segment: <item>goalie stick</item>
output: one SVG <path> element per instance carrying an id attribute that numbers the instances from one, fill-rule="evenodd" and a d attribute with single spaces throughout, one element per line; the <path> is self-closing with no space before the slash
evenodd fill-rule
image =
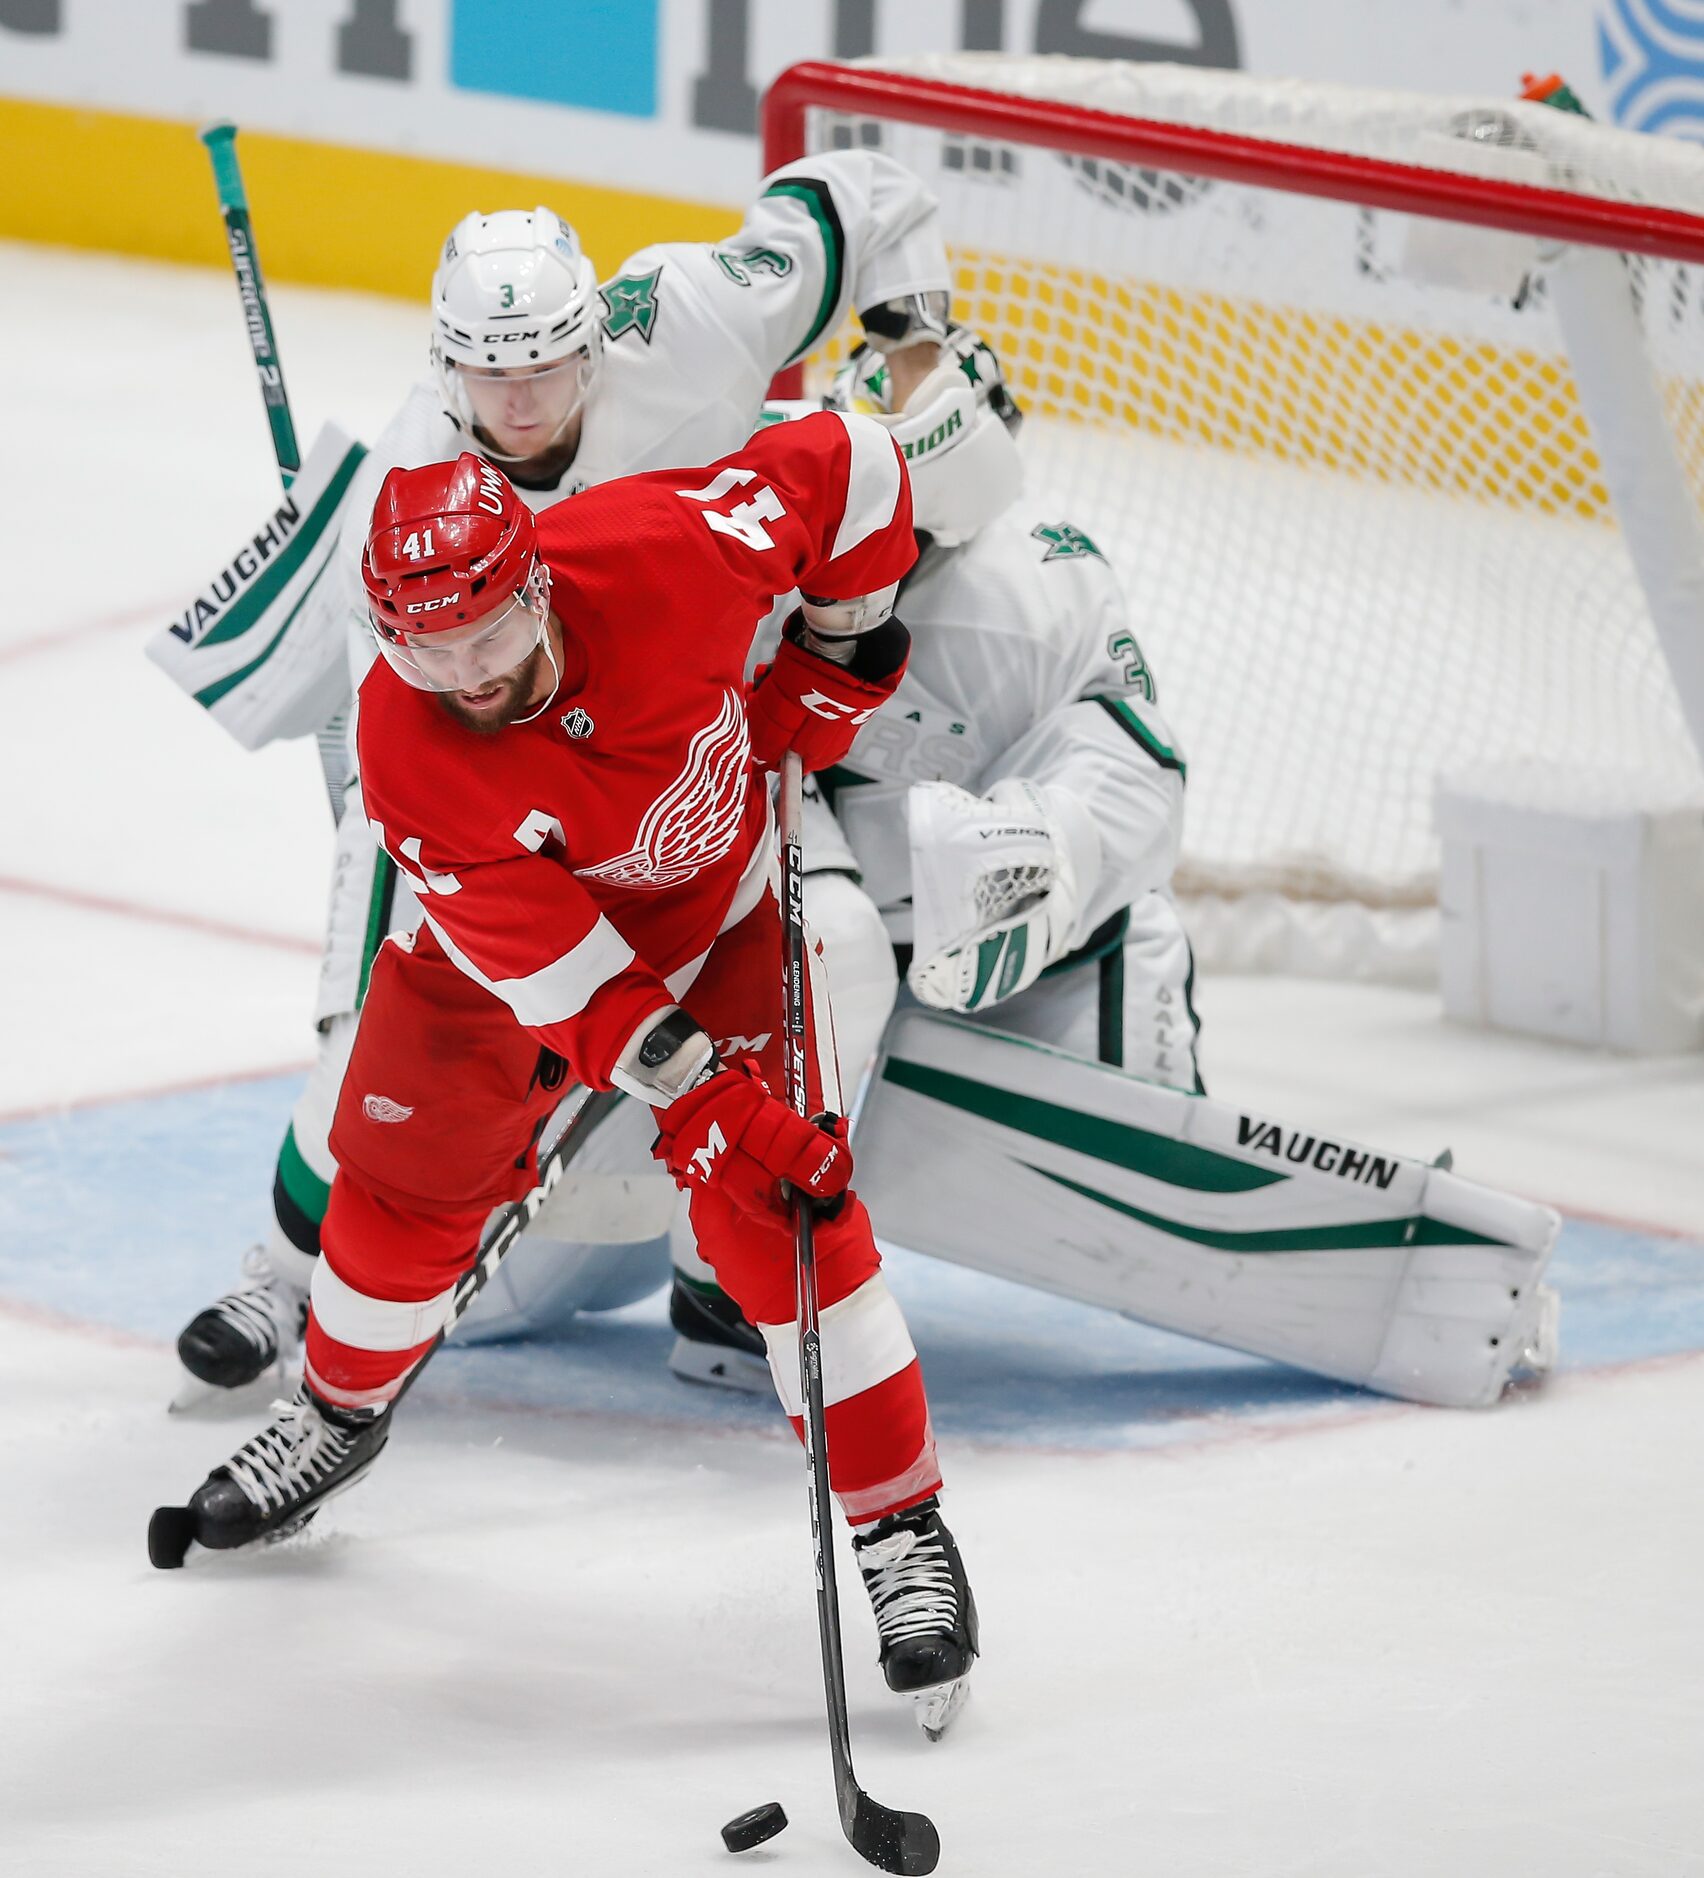
<path id="1" fill-rule="evenodd" d="M 552 1150 L 539 1163 L 539 1181 L 523 1198 L 510 1204 L 489 1223 L 477 1256 L 455 1287 L 445 1324 L 405 1378 L 390 1406 L 393 1412 L 475 1300 L 563 1176 L 566 1169 L 604 1116 L 622 1099 L 619 1091 L 589 1091 Z M 182 1567 L 194 1537 L 195 1517 L 187 1505 L 158 1507 L 151 1517 L 148 1532 L 149 1561 L 159 1570 Z"/>
<path id="2" fill-rule="evenodd" d="M 886 1872 L 917 1875 L 935 1871 L 941 1848 L 935 1825 L 925 1815 L 890 1809 L 873 1800 L 857 1783 L 852 1762 L 832 1534 L 825 1531 L 824 1512 L 830 1497 L 812 1209 L 803 1195 L 792 1195 L 795 1239 L 797 1312 L 805 1446 L 820 1639 L 833 1768 L 840 1819 L 847 1840 L 864 1860 Z M 808 1116 L 806 1010 L 801 817 L 802 766 L 797 752 L 784 754 L 780 786 L 784 931 L 783 987 L 784 999 L 783 1049 L 789 1099 L 799 1116 Z"/>
<path id="3" fill-rule="evenodd" d="M 278 353 L 243 180 L 235 148 L 236 126 L 226 120 L 209 125 L 200 134 L 211 160 L 227 244 L 244 311 L 245 323 L 283 489 L 287 494 L 302 463 Z M 325 722 L 315 733 L 324 783 L 334 820 L 341 819 L 347 776 L 347 706 Z"/>

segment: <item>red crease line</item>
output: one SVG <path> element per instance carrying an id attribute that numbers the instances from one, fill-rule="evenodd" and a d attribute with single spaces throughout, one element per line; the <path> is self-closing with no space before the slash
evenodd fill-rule
<path id="1" fill-rule="evenodd" d="M 179 1081 L 69 1098 L 23 1109 L 0 1112 L 0 1126 L 29 1122 L 137 1101 L 195 1092 L 227 1085 L 244 1083 L 304 1073 L 312 1067 L 312 1061 L 304 1060 L 245 1069 L 221 1071 Z"/>
<path id="2" fill-rule="evenodd" d="M 152 620 L 165 624 L 182 608 L 181 600 L 174 602 L 154 602 L 121 612 L 70 625 L 53 632 L 0 645 L 0 664 L 51 653 L 82 640 Z"/>
<path id="3" fill-rule="evenodd" d="M 242 943 L 303 955 L 318 955 L 322 948 L 319 940 L 240 926 L 203 915 L 148 905 L 55 884 L 0 875 L 0 891 L 38 898 L 81 909 L 166 926 Z"/>

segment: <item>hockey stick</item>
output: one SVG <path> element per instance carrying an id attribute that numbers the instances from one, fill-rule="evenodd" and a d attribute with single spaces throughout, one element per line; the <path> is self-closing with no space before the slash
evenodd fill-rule
<path id="1" fill-rule="evenodd" d="M 834 1776 L 841 1824 L 850 1845 L 865 1861 L 887 1872 L 917 1875 L 934 1872 L 941 1852 L 938 1832 L 926 1815 L 892 1810 L 873 1800 L 857 1783 L 852 1763 L 832 1535 L 825 1532 L 824 1515 L 830 1497 L 812 1209 L 805 1197 L 793 1194 L 797 1308 L 806 1459 L 820 1639 Z M 784 1060 L 789 1098 L 798 1115 L 808 1116 L 805 950 L 801 834 L 802 767 L 796 751 L 784 755 L 780 785 L 784 935 Z"/>
<path id="2" fill-rule="evenodd" d="M 246 193 L 235 149 L 236 126 L 226 120 L 209 125 L 199 134 L 209 153 L 231 260 L 244 312 L 245 323 L 283 488 L 287 493 L 302 464 L 256 248 Z M 347 761 L 346 744 L 348 711 L 337 713 L 315 732 L 324 782 L 334 819 L 341 819 Z"/>
<path id="3" fill-rule="evenodd" d="M 523 1197 L 507 1206 L 488 1225 L 477 1256 L 454 1288 L 445 1324 L 407 1375 L 390 1405 L 391 1412 L 403 1400 L 560 1181 L 566 1169 L 597 1126 L 622 1099 L 619 1091 L 590 1091 L 568 1123 L 560 1139 L 539 1163 L 537 1184 Z M 182 1567 L 194 1537 L 195 1517 L 188 1506 L 161 1506 L 151 1516 L 148 1533 L 149 1560 L 158 1570 Z"/>

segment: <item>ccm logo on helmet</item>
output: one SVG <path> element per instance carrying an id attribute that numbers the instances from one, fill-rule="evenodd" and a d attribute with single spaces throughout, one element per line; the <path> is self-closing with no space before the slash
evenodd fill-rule
<path id="1" fill-rule="evenodd" d="M 408 604 L 404 609 L 407 614 L 419 614 L 448 607 L 458 603 L 461 597 L 458 590 L 441 597 Z"/>
<path id="2" fill-rule="evenodd" d="M 542 328 L 517 331 L 506 331 L 481 334 L 480 343 L 486 345 L 515 342 L 536 341 L 542 336 Z"/>

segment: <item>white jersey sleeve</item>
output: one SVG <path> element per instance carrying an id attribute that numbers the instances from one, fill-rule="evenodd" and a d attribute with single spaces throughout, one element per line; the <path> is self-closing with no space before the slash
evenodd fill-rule
<path id="1" fill-rule="evenodd" d="M 849 310 L 910 292 L 946 289 L 950 276 L 934 199 L 906 169 L 876 152 L 838 152 L 801 160 L 770 175 L 738 231 L 721 244 L 659 244 L 638 250 L 602 288 L 604 355 L 590 398 L 574 469 L 578 487 L 660 467 L 710 461 L 738 447 L 755 428 L 772 376 L 834 329 Z"/>
<path id="2" fill-rule="evenodd" d="M 912 658 L 898 691 L 861 733 L 844 766 L 819 779 L 868 889 L 898 939 L 910 937 L 906 795 L 912 782 L 949 781 L 978 794 L 1004 778 L 1022 778 L 1041 787 L 1073 861 L 1081 895 L 1075 943 L 1140 895 L 1169 882 L 1182 832 L 1184 765 L 1175 738 L 1153 700 L 1153 686 L 1111 568 L 1088 537 L 1031 499 L 1014 505 L 962 548 L 930 551 L 902 591 L 896 610 L 912 632 Z"/>

